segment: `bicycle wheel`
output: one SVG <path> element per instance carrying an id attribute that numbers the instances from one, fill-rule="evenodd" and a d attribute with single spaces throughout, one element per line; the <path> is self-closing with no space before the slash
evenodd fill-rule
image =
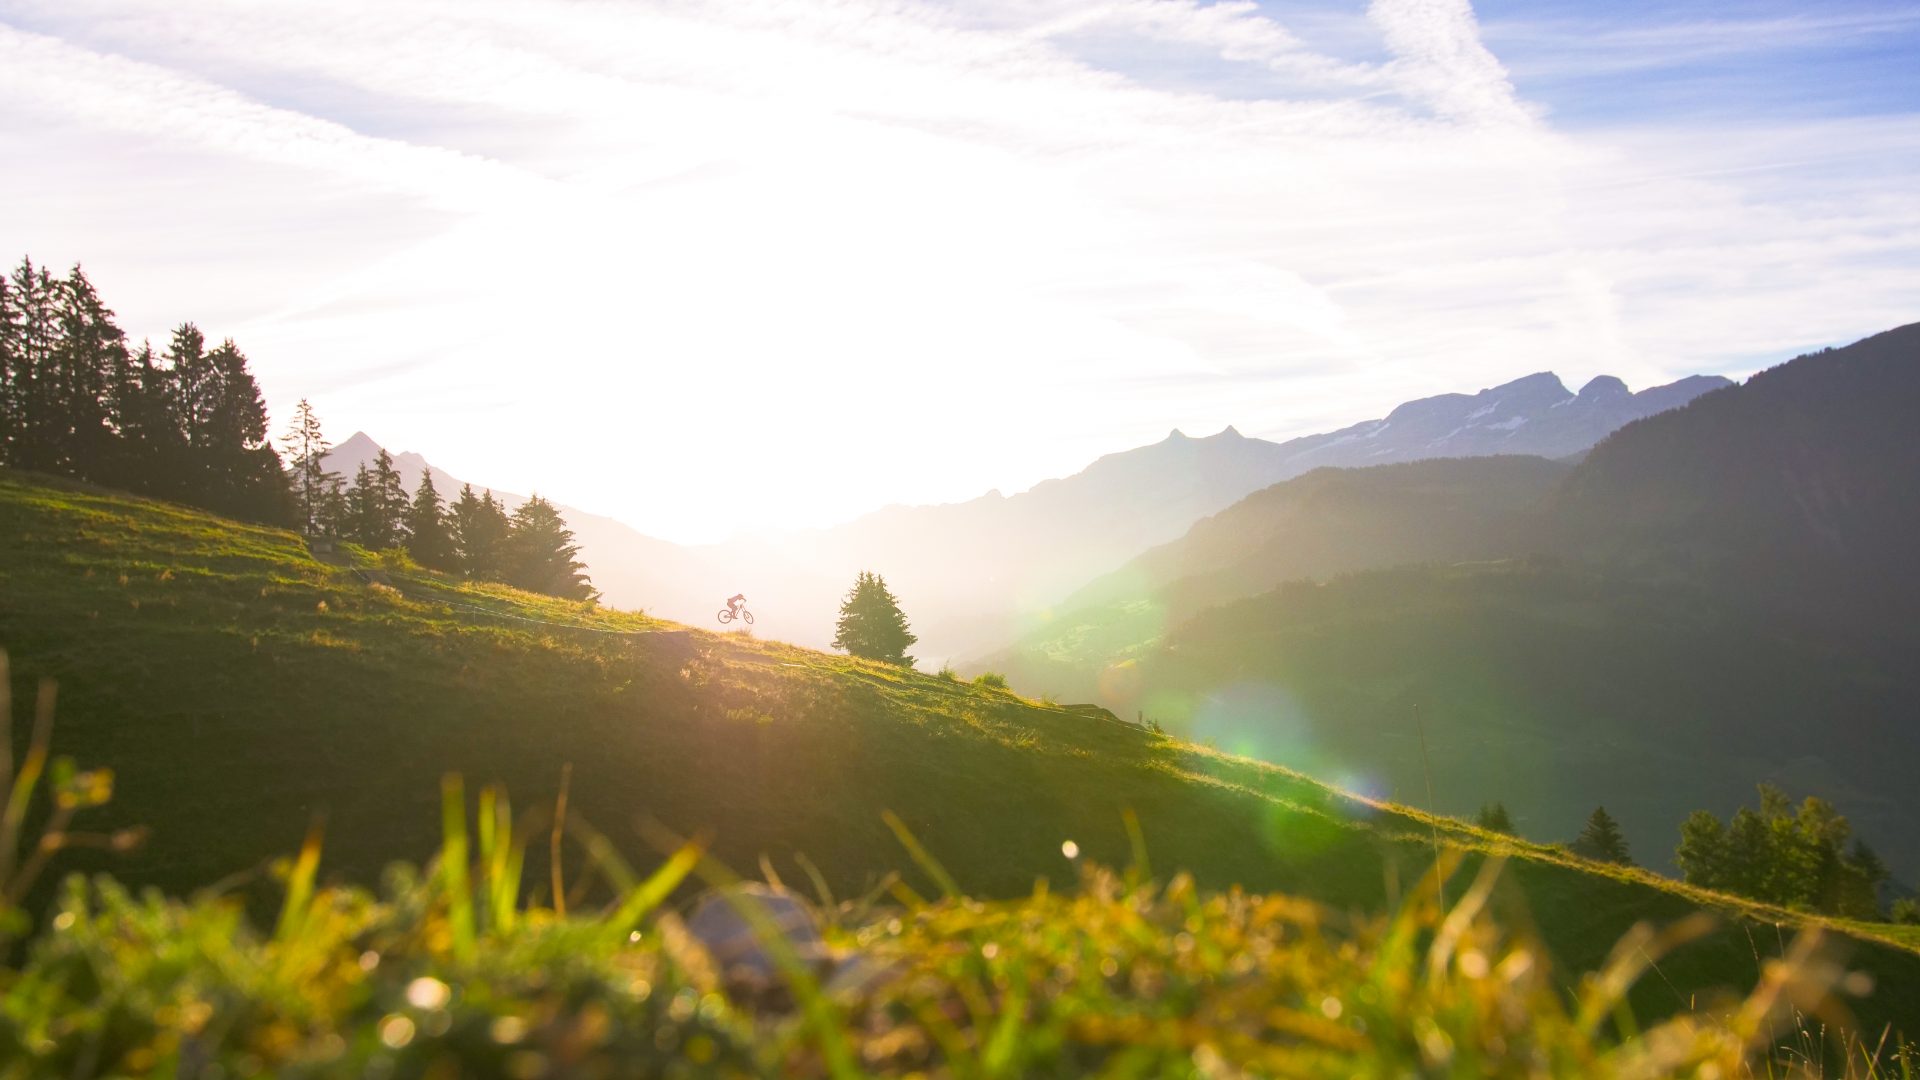
<path id="1" fill-rule="evenodd" d="M 719 622 L 724 625 L 730 623 L 734 617 L 733 612 L 729 609 L 722 609 L 717 616 Z"/>
<path id="2" fill-rule="evenodd" d="M 741 617 L 746 625 L 752 626 L 754 622 L 754 618 L 751 612 L 743 610 L 741 613 Z"/>

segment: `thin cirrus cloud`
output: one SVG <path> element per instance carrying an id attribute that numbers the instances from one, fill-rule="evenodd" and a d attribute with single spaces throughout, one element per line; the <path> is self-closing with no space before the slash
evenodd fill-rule
<path id="1" fill-rule="evenodd" d="M 295 3 L 0 0 L 0 147 L 27 167 L 0 171 L 0 200 L 37 210 L 10 233 L 38 258 L 84 261 L 135 333 L 159 335 L 181 317 L 239 339 L 260 369 L 276 414 L 308 395 L 338 436 L 358 427 L 472 479 L 556 496 L 676 539 L 838 520 L 878 506 L 1019 489 L 1175 427 L 1284 435 L 1354 422 L 1419 394 L 1472 388 L 1550 367 L 1573 381 L 1607 370 L 1640 385 L 1694 371 L 1743 372 L 1793 352 L 1910 320 L 1920 252 L 1920 139 L 1910 115 L 1750 117 L 1696 129 L 1650 114 L 1562 128 L 1555 103 L 1526 96 L 1545 31 L 1504 22 L 1488 35 L 1466 0 L 1396 0 L 1324 5 L 1290 20 L 1253 4 L 1152 0 L 680 2 Z"/>

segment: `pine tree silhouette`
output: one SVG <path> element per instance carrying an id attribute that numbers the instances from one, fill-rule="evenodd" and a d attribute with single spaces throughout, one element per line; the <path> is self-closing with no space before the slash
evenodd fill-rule
<path id="1" fill-rule="evenodd" d="M 1601 805 L 1593 811 L 1581 833 L 1571 845 L 1572 850 L 1576 853 L 1598 861 L 1627 865 L 1633 864 L 1625 837 L 1614 818 Z"/>

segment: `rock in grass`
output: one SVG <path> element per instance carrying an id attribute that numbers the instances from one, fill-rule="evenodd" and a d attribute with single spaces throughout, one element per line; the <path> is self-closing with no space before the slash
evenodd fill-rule
<path id="1" fill-rule="evenodd" d="M 832 959 L 821 935 L 819 918 L 807 902 L 790 891 L 758 883 L 749 883 L 708 893 L 698 901 L 686 923 L 689 933 L 707 949 L 730 988 L 759 992 L 783 983 L 778 962 L 762 933 L 777 933 L 794 955 L 815 974 Z M 765 918 L 751 920 L 741 909 L 752 904 Z"/>

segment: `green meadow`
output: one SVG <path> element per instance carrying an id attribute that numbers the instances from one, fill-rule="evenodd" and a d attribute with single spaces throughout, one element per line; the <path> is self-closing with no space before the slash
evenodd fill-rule
<path id="1" fill-rule="evenodd" d="M 62 851 L 27 903 L 38 929 L 22 988 L 71 962 L 94 972 L 136 962 L 114 935 L 145 935 L 142 957 L 220 938 L 232 945 L 209 1008 L 234 1010 L 233 1063 L 356 1071 L 385 1053 L 427 1069 L 435 1046 L 470 1068 L 501 1068 L 522 1040 L 476 1035 L 507 1014 L 557 1040 L 593 1001 L 606 1033 L 664 1008 L 675 1035 L 662 1060 L 754 1072 L 945 1069 L 955 1075 L 1156 1074 L 1246 1045 L 1303 1046 L 1322 1056 L 1258 1067 L 1312 1074 L 1503 1071 L 1630 1072 L 1614 1052 L 1663 1019 L 1751 993 L 1810 920 L 1339 791 L 1309 777 L 1177 740 L 1104 714 L 912 671 L 444 578 L 348 548 L 322 562 L 294 534 L 25 474 L 0 472 L 0 643 L 10 655 L 16 718 L 27 714 L 41 679 L 58 683 L 54 751 L 115 772 L 112 802 L 87 814 L 89 829 L 145 828 L 135 851 Z M 805 996 L 775 1024 L 718 991 L 674 953 L 672 916 L 697 887 L 689 862 L 659 881 L 657 913 L 559 917 L 546 838 L 564 777 L 568 822 L 560 875 L 586 910 L 632 898 L 681 837 L 699 837 L 707 873 L 777 878 L 821 896 L 839 948 L 925 977 L 832 1000 Z M 1792 1022 L 1848 1028 L 1870 1043 L 1920 1029 L 1920 942 L 1885 927 L 1827 927 L 1827 948 L 1861 977 L 1841 980 L 1827 1012 Z M 525 844 L 475 917 L 448 854 L 428 876 L 383 871 L 433 859 L 456 831 L 442 812 L 444 776 L 510 795 Z M 1581 1020 L 1583 973 L 1603 970 L 1640 926 L 1677 927 L 1704 913 L 1711 920 L 1665 950 L 1604 1017 Z M 1427 900 L 1436 848 L 1461 862 L 1445 886 L 1454 905 L 1480 880 L 1485 906 L 1452 923 Z M 58 875 L 73 870 L 201 901 L 172 907 L 105 887 L 60 898 Z M 399 999 L 421 977 L 472 985 L 440 1020 Z M 1123 994 L 1125 976 L 1082 977 L 1104 954 L 1163 973 L 1151 993 Z M 310 1008 L 281 1002 L 299 949 L 321 993 Z M 398 935 L 399 966 L 347 971 L 378 934 Z M 1501 1057 L 1520 1037 L 1494 1019 L 1536 1015 L 1539 1055 Z M 607 989 L 638 966 L 669 993 L 637 1002 Z M 151 1055 L 117 1067 L 159 1069 L 188 1042 L 129 1038 Z M 310 878 L 281 864 L 316 827 L 322 837 Z M 1516 948 L 1553 976 L 1494 978 Z M 1367 1008 L 1322 1007 L 1322 1001 L 1372 985 Z M 1037 1041 L 994 1027 L 1016 1003 Z M 416 1032 L 396 1048 L 379 1027 L 398 1015 Z M 1272 967 L 1237 1013 L 1224 995 Z M 1383 972 L 1404 965 L 1427 981 L 1411 989 Z M 47 1032 L 45 1053 L 82 1054 Z M 1246 1019 L 1297 1027 L 1286 1039 Z M 1466 935 L 1484 941 L 1463 969 Z"/>

